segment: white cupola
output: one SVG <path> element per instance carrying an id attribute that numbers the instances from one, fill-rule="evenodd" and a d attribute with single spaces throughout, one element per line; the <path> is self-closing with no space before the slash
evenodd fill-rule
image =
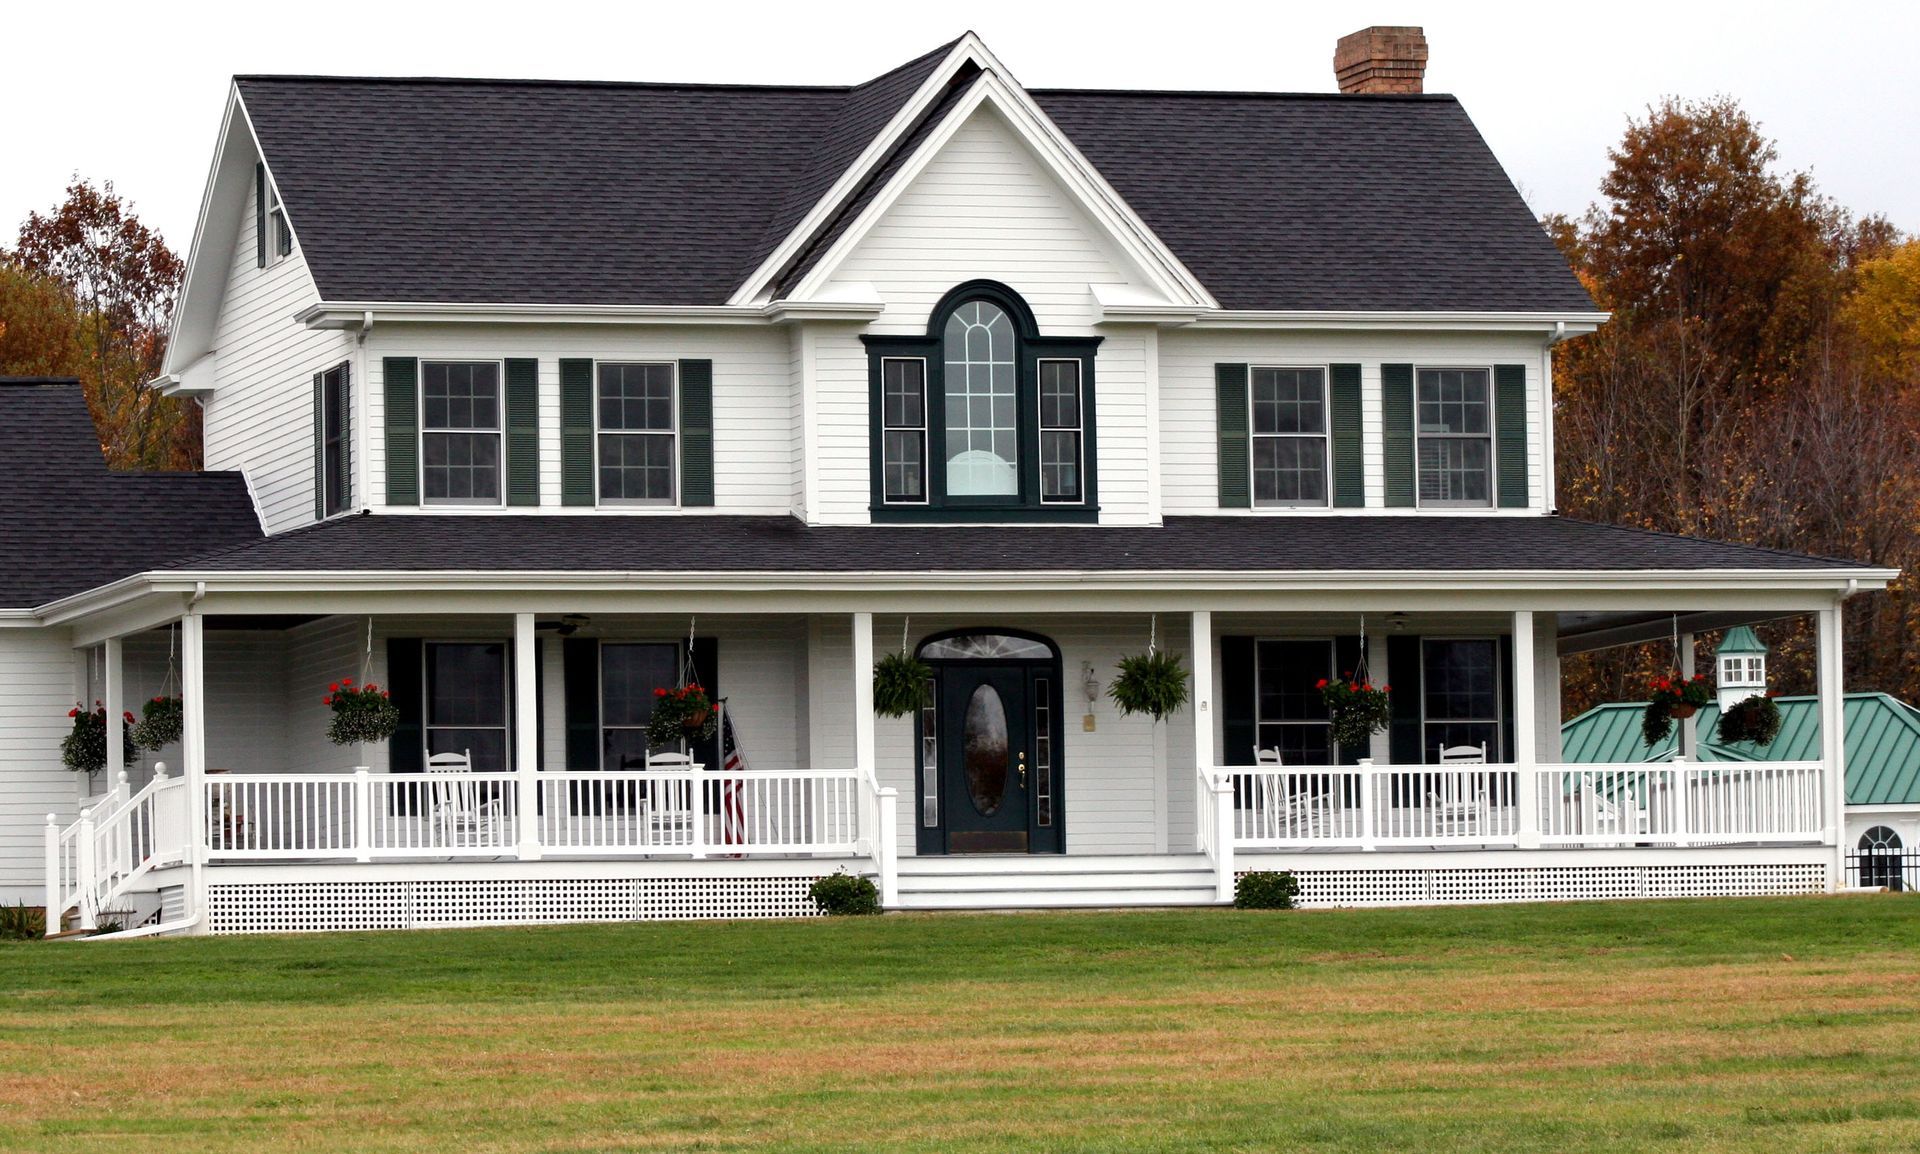
<path id="1" fill-rule="evenodd" d="M 1742 625 L 1728 630 L 1716 650 L 1718 705 L 1722 715 L 1733 706 L 1751 697 L 1763 695 L 1767 690 L 1766 664 L 1768 649 L 1750 627 Z"/>

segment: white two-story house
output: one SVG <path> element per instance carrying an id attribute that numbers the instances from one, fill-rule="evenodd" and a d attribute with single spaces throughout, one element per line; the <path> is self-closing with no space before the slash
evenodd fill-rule
<path id="1" fill-rule="evenodd" d="M 235 80 L 214 155 L 162 389 L 204 407 L 207 490 L 250 496 L 258 527 L 187 514 L 171 556 L 110 551 L 0 621 L 0 660 L 38 687 L 5 695 L 0 894 L 161 931 L 222 932 L 810 912 L 808 883 L 837 869 L 874 877 L 888 909 L 1218 903 L 1247 869 L 1293 869 L 1309 903 L 1369 903 L 1821 891 L 1839 884 L 1840 602 L 1893 576 L 1870 566 L 1573 521 L 1553 515 L 1553 346 L 1605 323 L 1454 98 L 1421 94 L 1418 30 L 1373 28 L 1341 42 L 1340 94 L 1028 90 L 971 34 L 859 86 L 817 87 L 246 76 Z M 1823 739 L 1818 760 L 1750 766 L 1664 764 L 1613 777 L 1559 764 L 1561 656 L 1802 613 L 1819 619 Z M 119 710 L 177 683 L 185 701 L 183 741 L 71 784 L 57 748 L 73 700 Z M 1163 723 L 1119 712 L 1106 695 L 1119 658 L 1155 646 L 1184 658 L 1191 701 Z M 1393 723 L 1359 749 L 1334 743 L 1317 683 L 1359 669 L 1392 689 Z M 662 751 L 644 733 L 657 693 L 693 679 L 720 697 L 733 736 Z M 402 720 L 387 742 L 330 745 L 324 697 L 346 676 L 388 688 Z M 875 716 L 874 662 L 903 648 L 933 670 L 928 704 L 905 718 Z"/>

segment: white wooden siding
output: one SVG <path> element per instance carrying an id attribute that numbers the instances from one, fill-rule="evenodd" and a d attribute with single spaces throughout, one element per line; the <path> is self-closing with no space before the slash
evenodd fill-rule
<path id="1" fill-rule="evenodd" d="M 1384 509 L 1381 391 L 1381 364 L 1406 363 L 1422 366 L 1524 364 L 1527 375 L 1527 451 L 1529 498 L 1528 512 L 1545 512 L 1550 506 L 1544 483 L 1546 437 L 1540 337 L 1518 334 L 1317 332 L 1254 332 L 1173 329 L 1159 338 L 1162 498 L 1165 514 L 1230 513 L 1245 515 L 1245 510 L 1221 510 L 1218 505 L 1215 365 L 1222 362 L 1279 365 L 1361 364 L 1366 507 Z M 1278 510 L 1256 510 L 1261 514 L 1285 513 Z"/>
<path id="2" fill-rule="evenodd" d="M 1142 523 L 1157 519 L 1147 500 L 1146 361 L 1141 334 L 1116 326 L 1096 328 L 1091 284 L 1142 286 L 1143 279 L 994 111 L 982 108 L 966 122 L 880 217 L 834 272 L 826 292 L 877 293 L 887 311 L 866 330 L 878 334 L 924 334 L 931 309 L 952 287 L 979 278 L 1001 281 L 1023 295 L 1047 335 L 1104 335 L 1096 370 L 1099 499 L 1104 523 Z M 820 497 L 818 521 L 866 522 L 870 503 L 867 357 L 854 331 L 822 331 L 818 360 Z"/>
<path id="3" fill-rule="evenodd" d="M 541 507 L 502 508 L 508 515 L 561 509 L 559 360 L 577 358 L 605 361 L 673 361 L 709 358 L 713 363 L 714 473 L 715 512 L 742 514 L 784 514 L 793 506 L 792 361 L 788 335 L 774 328 L 731 327 L 394 325 L 376 328 L 365 345 L 370 419 L 366 459 L 372 474 L 369 490 L 373 504 L 385 504 L 385 482 L 383 358 L 391 356 L 438 360 L 498 360 L 531 357 L 539 360 L 541 443 Z M 621 509 L 618 513 L 656 514 L 664 510 Z"/>
<path id="4" fill-rule="evenodd" d="M 291 318 L 319 297 L 300 249 L 263 269 L 256 267 L 254 194 L 250 189 L 234 251 L 229 256 L 229 271 L 214 333 L 213 391 L 204 406 L 204 458 L 208 470 L 243 470 L 249 478 L 265 527 L 272 533 L 312 521 L 315 502 L 312 375 L 352 357 L 354 340 L 343 332 L 310 330 Z"/>
<path id="5" fill-rule="evenodd" d="M 0 903 L 40 905 L 44 902 L 45 815 L 55 813 L 63 825 L 76 819 L 81 790 L 75 774 L 62 766 L 58 744 L 72 726 L 66 712 L 76 704 L 75 663 L 69 633 L 64 629 L 0 628 Z"/>

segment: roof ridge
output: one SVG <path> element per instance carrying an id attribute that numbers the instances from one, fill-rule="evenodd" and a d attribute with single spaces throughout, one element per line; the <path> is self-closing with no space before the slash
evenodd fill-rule
<path id="1" fill-rule="evenodd" d="M 1028 87 L 1025 91 L 1036 97 L 1044 95 L 1066 95 L 1248 99 L 1323 100 L 1347 103 L 1421 103 L 1459 103 L 1458 97 L 1450 93 L 1353 93 L 1288 90 L 1107 88 Z"/>
<path id="2" fill-rule="evenodd" d="M 646 89 L 651 90 L 715 90 L 778 93 L 847 93 L 865 84 L 812 85 L 796 84 L 758 84 L 733 82 L 594 80 L 590 79 L 491 77 L 290 74 L 234 74 L 233 82 L 270 83 L 285 82 L 343 84 L 399 84 L 441 86 Z"/>

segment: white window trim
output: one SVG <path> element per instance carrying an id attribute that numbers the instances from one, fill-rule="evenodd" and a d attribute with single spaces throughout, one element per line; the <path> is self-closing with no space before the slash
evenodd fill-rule
<path id="1" fill-rule="evenodd" d="M 682 470 L 681 465 L 681 430 L 679 420 L 680 381 L 677 360 L 594 360 L 593 365 L 593 484 L 596 506 L 620 509 L 678 509 L 681 505 Z M 663 366 L 668 369 L 670 382 L 669 409 L 671 427 L 667 430 L 647 430 L 603 429 L 600 422 L 600 369 L 604 366 Z M 672 491 L 667 499 L 607 498 L 602 495 L 600 483 L 601 461 L 601 440 L 601 436 L 668 436 L 670 440 Z"/>
<path id="2" fill-rule="evenodd" d="M 931 456 L 934 450 L 931 440 L 931 419 L 932 406 L 929 357 L 883 356 L 881 360 L 881 403 L 880 422 L 882 443 L 879 447 L 881 474 L 880 485 L 882 504 L 888 507 L 923 507 L 930 504 L 932 479 Z M 921 496 L 917 498 L 893 498 L 887 492 L 885 471 L 887 467 L 885 437 L 889 431 L 910 431 L 918 429 L 922 446 L 921 469 Z M 891 426 L 887 423 L 885 410 L 886 394 L 886 365 L 891 362 L 914 362 L 921 366 L 920 380 L 922 423 L 918 426 Z"/>
<path id="3" fill-rule="evenodd" d="M 266 240 L 267 266 L 270 267 L 291 256 L 294 246 L 292 231 L 286 220 L 285 210 L 274 184 L 270 179 L 267 183 L 268 202 L 263 217 L 268 234 Z M 283 231 L 286 237 L 287 247 L 283 253 L 279 241 Z"/>
<path id="4" fill-rule="evenodd" d="M 1499 507 L 1498 496 L 1499 461 L 1497 396 L 1494 365 L 1482 363 L 1463 364 L 1423 363 L 1414 365 L 1412 406 L 1414 491 L 1416 507 L 1444 510 L 1491 510 Z M 1482 371 L 1487 375 L 1488 432 L 1483 436 L 1488 445 L 1488 499 L 1483 502 L 1448 500 L 1426 500 L 1421 497 L 1420 445 L 1423 438 L 1454 440 L 1480 439 L 1482 434 L 1424 434 L 1420 426 L 1420 376 L 1423 371 L 1455 371 L 1459 370 Z"/>
<path id="5" fill-rule="evenodd" d="M 1420 718 L 1421 763 L 1425 764 L 1427 749 L 1427 728 L 1430 720 L 1426 713 L 1426 670 L 1425 653 L 1429 642 L 1483 641 L 1492 643 L 1494 654 L 1494 716 L 1491 720 L 1495 735 L 1487 753 L 1488 764 L 1506 764 L 1504 747 L 1506 694 L 1504 663 L 1501 659 L 1501 635 L 1456 635 L 1436 634 L 1419 637 L 1418 702 Z M 1432 720 L 1432 724 L 1488 724 L 1489 718 L 1442 718 Z"/>
<path id="6" fill-rule="evenodd" d="M 452 358 L 428 360 L 423 358 L 419 363 L 416 402 L 419 418 L 417 454 L 419 458 L 417 485 L 422 507 L 489 509 L 505 507 L 507 492 L 505 433 L 506 429 L 506 382 L 503 361 L 484 358 Z M 465 434 L 492 434 L 499 442 L 496 490 L 500 496 L 493 500 L 469 498 L 430 498 L 427 494 L 425 437 L 430 433 Z M 496 370 L 496 428 L 427 428 L 425 417 L 425 391 L 428 365 L 465 365 L 469 364 L 493 364 Z"/>
<path id="7" fill-rule="evenodd" d="M 1253 364 L 1248 367 L 1247 391 L 1248 407 L 1246 418 L 1248 434 L 1248 496 L 1251 508 L 1283 510 L 1331 508 L 1334 481 L 1331 436 L 1332 421 L 1330 387 L 1331 364 L 1295 364 L 1289 365 Z M 1317 438 L 1322 442 L 1323 468 L 1326 494 L 1321 501 L 1262 501 L 1256 496 L 1253 443 L 1260 438 L 1306 440 L 1317 439 L 1315 434 L 1290 433 L 1264 434 L 1255 432 L 1254 415 L 1254 375 L 1261 371 L 1314 371 L 1320 373 L 1321 408 L 1324 428 Z M 1417 387 L 1416 383 L 1416 429 L 1417 425 Z"/>
<path id="8" fill-rule="evenodd" d="M 420 720 L 421 726 L 421 754 L 423 767 L 432 756 L 430 735 L 435 730 L 503 730 L 505 744 L 505 764 L 502 770 L 484 772 L 511 772 L 515 771 L 516 743 L 514 739 L 515 701 L 515 687 L 513 683 L 514 645 L 511 638 L 443 638 L 424 638 L 421 643 L 420 689 L 422 694 Z M 437 646 L 485 646 L 500 644 L 503 650 L 502 684 L 505 706 L 505 720 L 502 726 L 478 725 L 435 725 L 431 723 L 432 693 L 430 650 Z"/>
<path id="9" fill-rule="evenodd" d="M 1080 357 L 1044 357 L 1036 359 L 1034 379 L 1034 406 L 1036 466 L 1036 478 L 1043 478 L 1046 461 L 1039 444 L 1046 432 L 1069 431 L 1065 428 L 1048 429 L 1040 411 L 1041 392 L 1040 381 L 1042 367 L 1050 363 L 1068 364 L 1074 367 L 1077 413 L 1080 421 L 1070 429 L 1076 433 L 1077 454 L 1076 461 L 1079 495 L 1072 498 L 1047 498 L 1044 489 L 1044 480 L 1039 481 L 1038 499 L 1042 506 L 1085 506 L 1087 483 L 1085 454 L 1086 448 L 1085 365 Z"/>
<path id="10" fill-rule="evenodd" d="M 1266 720 L 1261 711 L 1263 671 L 1259 653 L 1262 645 L 1270 643 L 1324 643 L 1327 647 L 1327 671 L 1325 675 L 1330 682 L 1338 675 L 1338 639 L 1330 636 L 1257 636 L 1254 640 L 1254 745 L 1256 752 L 1261 748 L 1260 735 L 1264 726 L 1320 726 L 1328 729 L 1329 746 L 1333 751 L 1334 764 L 1337 764 L 1340 751 L 1331 734 L 1331 721 L 1314 721 L 1295 719 Z"/>

